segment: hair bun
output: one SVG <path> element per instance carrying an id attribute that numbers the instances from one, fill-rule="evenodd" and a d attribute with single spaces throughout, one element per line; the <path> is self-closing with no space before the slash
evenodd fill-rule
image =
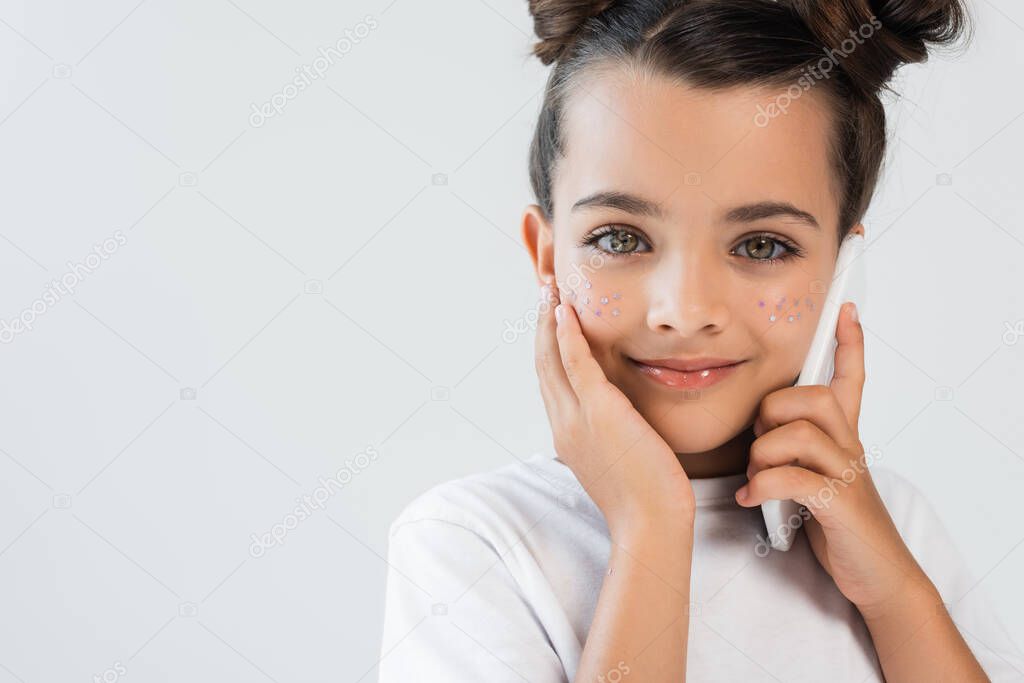
<path id="1" fill-rule="evenodd" d="M 874 93 L 883 87 L 902 64 L 927 61 L 929 45 L 945 45 L 957 41 L 968 27 L 968 14 L 961 0 L 790 0 L 792 5 L 826 48 L 839 51 L 838 60 L 857 88 L 866 93 Z"/>
<path id="2" fill-rule="evenodd" d="M 534 21 L 534 32 L 540 40 L 533 46 L 533 54 L 537 56 L 543 64 L 548 65 L 556 61 L 573 42 L 578 33 L 587 20 L 602 13 L 613 5 L 616 0 L 529 0 L 529 9 Z"/>

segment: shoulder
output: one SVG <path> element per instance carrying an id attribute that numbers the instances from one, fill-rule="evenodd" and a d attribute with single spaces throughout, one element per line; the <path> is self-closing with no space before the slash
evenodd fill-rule
<path id="1" fill-rule="evenodd" d="M 560 462 L 538 455 L 486 472 L 464 476 L 435 484 L 409 501 L 391 523 L 388 540 L 387 572 L 380 681 L 438 680 L 507 680 L 511 661 L 522 680 L 562 680 L 563 667 L 548 631 L 550 627 L 556 635 L 565 630 L 558 600 L 541 573 L 542 564 L 533 558 L 530 532 L 552 507 L 556 507 L 560 489 L 573 486 Z M 488 654 L 481 655 L 483 642 Z"/>
<path id="2" fill-rule="evenodd" d="M 960 545 L 952 534 L 930 498 L 907 476 L 885 467 L 872 467 L 870 471 L 877 490 L 894 524 L 907 546 L 930 576 L 946 591 L 952 591 L 970 582 L 970 573 Z"/>
<path id="3" fill-rule="evenodd" d="M 932 500 L 908 477 L 894 470 L 884 467 L 872 467 L 870 471 L 877 490 L 895 524 L 908 543 L 917 539 L 926 539 L 933 534 L 952 543 L 952 539 L 948 537 L 947 529 Z"/>
<path id="4" fill-rule="evenodd" d="M 942 594 L 947 599 L 961 595 L 970 589 L 975 581 L 959 545 L 926 495 L 907 477 L 887 468 L 871 468 L 872 478 L 890 516 L 908 548 Z"/>
<path id="5" fill-rule="evenodd" d="M 578 494 L 583 489 L 567 467 L 548 453 L 536 453 L 528 458 L 489 471 L 468 475 L 436 484 L 418 495 L 404 506 L 390 524 L 388 533 L 389 541 L 415 527 L 430 526 L 419 523 L 432 521 L 467 530 L 487 539 L 513 534 L 524 525 L 528 526 L 564 498 Z"/>
<path id="6" fill-rule="evenodd" d="M 910 524 L 916 517 L 919 522 L 922 512 L 932 512 L 932 507 L 930 501 L 908 478 L 894 470 L 884 467 L 870 467 L 871 477 L 881 497 L 894 521 L 899 527 L 901 522 Z"/>
<path id="7" fill-rule="evenodd" d="M 954 585 L 969 581 L 965 560 L 958 545 L 930 499 L 907 477 L 893 470 L 882 467 L 873 467 L 870 471 L 877 490 L 893 522 L 907 546 L 926 570 L 947 589 L 952 590 Z"/>
<path id="8" fill-rule="evenodd" d="M 990 594 L 982 583 L 984 576 L 979 578 L 970 568 L 958 543 L 941 519 L 931 501 L 906 477 L 888 468 L 871 468 L 871 475 L 895 525 L 917 561 L 938 590 L 967 643 L 992 681 L 1019 681 L 1024 673 L 1024 656 L 998 617 Z"/>

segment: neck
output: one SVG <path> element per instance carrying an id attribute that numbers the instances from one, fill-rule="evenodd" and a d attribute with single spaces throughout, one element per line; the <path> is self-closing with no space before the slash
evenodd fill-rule
<path id="1" fill-rule="evenodd" d="M 751 425 L 740 432 L 736 437 L 716 448 L 701 453 L 676 453 L 677 457 L 687 476 L 692 479 L 696 479 L 731 475 L 745 472 L 748 464 L 750 446 L 755 439 Z"/>

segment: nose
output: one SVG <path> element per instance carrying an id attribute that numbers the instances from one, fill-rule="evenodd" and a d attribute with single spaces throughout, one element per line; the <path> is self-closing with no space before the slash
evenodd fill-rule
<path id="1" fill-rule="evenodd" d="M 658 334 L 673 334 L 685 337 L 693 337 L 702 332 L 709 333 L 720 332 L 727 324 L 730 316 L 726 298 L 726 276 L 714 259 L 695 250 L 672 258 L 662 259 L 651 274 L 648 283 L 648 300 L 647 325 Z"/>

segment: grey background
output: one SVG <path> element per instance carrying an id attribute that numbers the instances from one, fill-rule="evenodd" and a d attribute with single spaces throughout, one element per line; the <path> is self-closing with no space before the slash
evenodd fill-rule
<path id="1" fill-rule="evenodd" d="M 537 298 L 528 255 L 518 243 L 519 216 L 530 197 L 525 157 L 547 71 L 528 55 L 533 27 L 520 0 L 372 1 L 277 3 L 260 0 L 133 0 L 93 3 L 37 0 L 0 4 L 0 197 L 0 319 L 16 318 L 99 244 L 121 231 L 126 242 L 0 351 L 0 683 L 80 680 L 353 681 L 377 678 L 388 523 L 408 500 L 438 481 L 502 466 L 551 444 L 532 366 L 532 333 L 509 341 L 505 324 L 524 320 Z M 1024 298 L 1019 263 L 1024 253 L 1023 93 L 1016 79 L 1024 64 L 1024 7 L 1013 0 L 982 0 L 973 6 L 979 29 L 969 54 L 902 70 L 890 106 L 893 143 L 885 176 L 868 218 L 867 384 L 861 438 L 882 451 L 882 463 L 910 477 L 935 504 L 1017 642 L 1024 642 L 1024 550 L 1019 498 L 1024 479 Z M 264 534 L 325 478 L 371 447 L 380 454 L 261 558 L 250 555 L 251 534 Z M 251 107 L 268 101 L 324 48 L 370 21 L 375 25 L 317 80 L 259 127 L 250 122 Z"/>

